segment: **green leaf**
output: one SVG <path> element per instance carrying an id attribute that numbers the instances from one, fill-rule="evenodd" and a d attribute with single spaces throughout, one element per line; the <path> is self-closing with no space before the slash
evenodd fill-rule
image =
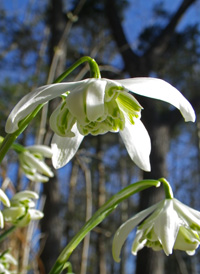
<path id="1" fill-rule="evenodd" d="M 118 206 L 118 204 L 132 195 L 137 193 L 143 190 L 153 186 L 157 187 L 160 186 L 160 182 L 157 180 L 143 180 L 136 183 L 132 184 L 120 191 L 109 199 L 102 207 L 97 210 L 95 214 L 90 218 L 80 230 L 63 250 L 56 261 L 49 274 L 57 274 L 61 273 L 64 268 L 67 261 L 74 250 L 87 234 L 88 233 L 95 227 L 100 223 Z"/>

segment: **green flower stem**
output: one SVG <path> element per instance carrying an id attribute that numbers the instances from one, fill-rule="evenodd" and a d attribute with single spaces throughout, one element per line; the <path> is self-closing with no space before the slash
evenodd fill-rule
<path id="1" fill-rule="evenodd" d="M 17 153 L 20 153 L 28 150 L 23 146 L 19 144 L 15 143 L 14 142 L 11 146 L 13 150 L 14 149 Z M 4 139 L 1 135 L 0 138 L 0 145 L 4 140 Z"/>
<path id="2" fill-rule="evenodd" d="M 74 69 L 75 69 L 80 65 L 85 62 L 88 62 L 90 67 L 90 77 L 93 78 L 101 78 L 100 71 L 98 66 L 95 60 L 88 56 L 84 56 L 77 61 L 71 66 L 55 80 L 54 83 L 58 83 L 65 79 Z"/>
<path id="3" fill-rule="evenodd" d="M 22 120 L 19 124 L 19 129 L 13 133 L 11 134 L 7 134 L 2 143 L 0 147 L 0 163 L 1 163 L 4 157 L 9 149 L 13 144 L 16 139 L 25 129 L 43 106 L 43 104 L 39 104 L 36 109 Z"/>
<path id="4" fill-rule="evenodd" d="M 160 181 L 163 185 L 165 193 L 166 200 L 167 199 L 173 199 L 173 194 L 172 189 L 168 181 L 164 178 L 161 178 L 157 181 Z"/>
<path id="5" fill-rule="evenodd" d="M 13 226 L 11 227 L 0 235 L 0 242 L 2 242 L 6 237 L 7 239 L 7 236 L 11 234 L 17 227 L 18 226 Z"/>
<path id="6" fill-rule="evenodd" d="M 89 232 L 106 218 L 118 205 L 118 204 L 132 195 L 152 186 L 156 186 L 156 187 L 160 186 L 160 182 L 157 180 L 144 180 L 130 185 L 119 192 L 113 196 L 100 208 L 96 211 L 96 212 L 85 224 L 64 249 L 58 258 L 51 270 L 49 274 L 58 274 L 62 272 L 65 268 L 65 266 L 71 254 L 78 245 L 86 235 Z"/>

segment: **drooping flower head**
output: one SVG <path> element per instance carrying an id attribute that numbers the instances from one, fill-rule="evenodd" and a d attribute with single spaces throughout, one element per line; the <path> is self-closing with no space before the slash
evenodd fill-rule
<path id="1" fill-rule="evenodd" d="M 63 100 L 50 117 L 50 125 L 55 133 L 52 141 L 53 155 L 52 161 L 55 168 L 60 168 L 70 161 L 76 152 L 84 137 L 89 134 L 96 135 L 108 132 L 119 132 L 121 137 L 132 160 L 141 168 L 147 171 L 150 170 L 149 156 L 151 148 L 150 139 L 148 134 L 140 119 L 142 106 L 139 103 L 128 91 L 145 96 L 162 100 L 172 104 L 180 110 L 186 121 L 195 121 L 195 114 L 191 105 L 179 91 L 163 80 L 152 78 L 136 78 L 121 80 L 115 80 L 91 78 L 82 81 L 56 84 L 49 85 L 41 87 L 26 95 L 22 99 L 15 107 L 10 114 L 6 123 L 6 133 L 14 133 L 19 128 L 19 122 L 34 110 L 38 105 L 43 104 L 56 97 L 61 96 Z"/>
<path id="2" fill-rule="evenodd" d="M 49 179 L 49 177 L 53 177 L 54 175 L 50 168 L 48 166 L 44 161 L 44 158 L 52 158 L 53 152 L 52 154 L 52 149 L 46 146 L 42 145 L 32 145 L 34 146 L 29 146 L 25 148 L 25 150 L 20 153 L 19 154 L 19 158 L 20 166 L 23 172 L 25 173 L 26 177 L 32 181 L 37 182 L 47 182 Z"/>
<path id="3" fill-rule="evenodd" d="M 34 199 L 38 199 L 39 197 L 37 193 L 32 191 L 26 190 L 27 191 L 22 191 L 15 194 L 10 201 L 11 205 L 9 208 L 4 208 L 3 212 L 2 210 L 3 216 L 5 221 L 11 223 L 16 226 L 23 227 L 27 225 L 32 220 L 37 220 L 41 219 L 44 215 L 41 211 L 34 208 L 36 203 L 32 200 Z"/>
<path id="4" fill-rule="evenodd" d="M 194 254 L 200 243 L 200 212 L 189 207 L 174 198 L 168 198 L 142 211 L 122 224 L 115 234 L 113 241 L 112 251 L 114 260 L 118 262 L 120 261 L 120 253 L 123 245 L 130 232 L 134 230 L 137 227 L 136 235 L 132 245 L 132 254 L 134 255 L 145 246 L 151 248 L 156 251 L 163 249 L 166 255 L 172 254 L 174 248 L 175 249 L 186 251 L 190 255 Z"/>

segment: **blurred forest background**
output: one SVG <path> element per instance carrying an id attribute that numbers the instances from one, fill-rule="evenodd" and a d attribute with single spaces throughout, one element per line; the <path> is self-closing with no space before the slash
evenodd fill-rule
<path id="1" fill-rule="evenodd" d="M 6 118 L 13 107 L 21 97 L 38 86 L 53 82 L 55 78 L 80 57 L 87 55 L 95 59 L 100 66 L 102 77 L 116 79 L 143 76 L 149 76 L 161 78 L 169 82 L 180 90 L 192 104 L 197 114 L 196 124 L 185 123 L 179 112 L 167 104 L 138 96 L 137 98 L 144 108 L 142 112 L 142 120 L 148 130 L 152 140 L 152 149 L 151 158 L 152 172 L 144 173 L 136 167 L 130 159 L 118 134 L 108 134 L 96 137 L 87 136 L 77 154 L 67 166 L 55 172 L 55 177 L 50 179 L 48 183 L 42 184 L 27 181 L 19 168 L 16 154 L 10 151 L 1 168 L 1 187 L 13 193 L 22 189 L 27 188 L 37 191 L 41 196 L 39 206 L 46 216 L 40 223 L 31 223 L 28 228 L 19 229 L 1 247 L 2 251 L 8 246 L 12 248 L 12 253 L 19 262 L 19 273 L 48 273 L 61 250 L 91 215 L 98 208 L 110 197 L 124 187 L 143 178 L 155 179 L 166 177 L 172 185 L 176 198 L 200 211 L 200 163 L 199 159 L 200 139 L 200 119 L 199 114 L 200 92 L 200 1 L 190 0 L 139 0 L 9 0 L 0 0 L 0 69 L 1 73 L 0 84 L 0 135 L 5 136 L 4 126 Z M 87 236 L 70 258 L 74 273 L 79 274 L 133 274 L 164 274 L 168 273 L 185 274 L 200 274 L 200 252 L 191 257 L 182 252 L 176 251 L 168 258 L 162 252 L 154 252 L 148 248 L 139 252 L 137 257 L 131 256 L 131 246 L 134 233 L 130 237 L 123 249 L 121 263 L 117 264 L 113 261 L 111 250 L 113 233 L 123 222 L 140 210 L 163 198 L 162 190 L 153 188 L 129 199 L 121 204 L 106 220 Z M 49 145 L 52 135 L 48 122 L 49 115 L 59 102 L 53 101 L 42 111 L 18 140 L 22 145 L 39 144 Z M 83 65 L 67 78 L 66 81 L 74 81 L 89 77 L 88 65 Z"/>

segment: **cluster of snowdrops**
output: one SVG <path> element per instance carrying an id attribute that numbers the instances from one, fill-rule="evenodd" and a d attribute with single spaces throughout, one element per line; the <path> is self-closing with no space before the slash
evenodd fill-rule
<path id="1" fill-rule="evenodd" d="M 0 160 L 1 162 L 9 149 L 13 149 L 18 155 L 20 167 L 28 179 L 35 182 L 46 182 L 55 175 L 45 162 L 45 158 L 51 158 L 53 167 L 57 169 L 62 167 L 68 163 L 76 153 L 84 137 L 90 134 L 95 135 L 104 134 L 108 132 L 119 133 L 130 157 L 135 164 L 143 170 L 150 171 L 151 167 L 149 158 L 151 149 L 151 142 L 148 133 L 141 120 L 141 112 L 143 108 L 135 98 L 133 93 L 164 101 L 179 109 L 186 122 L 195 122 L 195 114 L 191 105 L 183 95 L 174 87 L 162 80 L 154 78 L 135 78 L 120 80 L 101 79 L 98 66 L 94 60 L 89 57 L 85 57 L 76 62 L 74 68 L 86 61 L 90 63 L 91 78 L 76 82 L 61 82 L 69 73 L 70 69 L 64 73 L 52 84 L 39 87 L 23 97 L 12 110 L 6 122 L 5 129 L 7 136 L 0 138 Z M 132 184 L 112 197 L 103 207 L 99 209 L 81 230 L 76 245 L 83 239 L 85 235 L 107 216 L 106 212 L 112 212 L 117 204 L 127 197 L 149 187 L 158 187 L 163 184 L 165 192 L 165 199 L 138 213 L 121 225 L 114 235 L 112 252 L 114 260 L 119 262 L 122 247 L 130 232 L 137 227 L 137 231 L 132 247 L 132 252 L 135 256 L 139 250 L 146 246 L 156 251 L 163 249 L 167 256 L 177 249 L 185 251 L 190 255 L 194 254 L 200 243 L 200 212 L 185 205 L 173 197 L 173 193 L 170 185 L 165 178 L 155 180 L 145 180 Z M 6 190 L 0 189 L 0 201 L 2 205 L 0 213 L 0 226 L 2 230 L 0 241 L 4 240 L 14 229 L 28 225 L 30 221 L 43 218 L 43 213 L 35 207 L 35 201 L 39 198 L 37 193 L 27 190 L 16 193 L 11 197 L 6 196 Z M 54 134 L 50 147 L 39 145 L 24 147 L 16 143 L 16 139 L 25 129 L 45 104 L 60 96 L 60 102 L 56 109 L 51 113 L 49 123 Z M 65 267 L 72 250 L 76 248 L 73 240 L 65 248 L 56 261 L 50 273 L 60 273 Z M 7 250 L 0 253 L 0 273 L 16 273 L 9 267 L 18 263 Z M 4 231 L 5 222 L 7 230 Z"/>

